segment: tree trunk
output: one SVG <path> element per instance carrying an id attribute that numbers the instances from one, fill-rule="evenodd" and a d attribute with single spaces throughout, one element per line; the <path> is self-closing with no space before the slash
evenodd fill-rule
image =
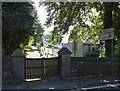
<path id="1" fill-rule="evenodd" d="M 112 26 L 112 3 L 110 2 L 104 2 L 105 11 L 104 12 L 104 29 L 111 28 Z M 105 43 L 106 53 L 104 54 L 108 57 L 112 56 L 112 47 L 111 49 L 112 44 L 112 40 L 106 40 Z"/>

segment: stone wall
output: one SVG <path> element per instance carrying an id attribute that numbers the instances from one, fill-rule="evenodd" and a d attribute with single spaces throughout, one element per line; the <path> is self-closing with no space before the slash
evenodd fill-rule
<path id="1" fill-rule="evenodd" d="M 23 50 L 18 49 L 14 51 L 12 55 L 6 56 L 8 55 L 3 55 L 2 58 L 2 79 L 3 83 L 11 83 L 18 82 L 16 83 L 24 82 L 24 75 L 25 71 L 24 70 L 25 56 L 23 52 L 21 51 Z"/>
<path id="2" fill-rule="evenodd" d="M 4 55 L 2 58 L 2 79 L 3 83 L 12 83 L 14 79 L 14 68 L 12 60 L 12 57 L 7 55 Z"/>
<path id="3" fill-rule="evenodd" d="M 89 57 L 91 58 L 87 57 L 89 58 L 85 57 L 82 58 L 78 57 L 72 57 L 71 60 L 71 65 L 72 69 L 71 67 L 72 71 L 72 76 L 78 77 L 89 76 L 109 76 L 116 75 L 116 76 L 120 75 L 120 58 L 112 58 L 114 59 L 108 58 L 100 58 L 102 59 L 97 58 L 93 58 Z"/>

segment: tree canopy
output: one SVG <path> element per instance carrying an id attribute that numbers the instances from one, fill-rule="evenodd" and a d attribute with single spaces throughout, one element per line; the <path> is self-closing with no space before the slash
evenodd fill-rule
<path id="1" fill-rule="evenodd" d="M 50 33 L 52 33 L 52 37 L 53 43 L 60 43 L 62 39 L 63 36 L 62 35 L 68 32 L 70 27 L 73 26 L 73 28 L 70 35 L 70 39 L 74 39 L 81 38 L 84 40 L 89 39 L 93 39 L 93 42 L 97 42 L 100 31 L 100 30 L 104 29 L 104 14 L 105 10 L 104 3 L 102 2 L 47 2 L 40 4 L 43 5 L 47 7 L 48 16 L 46 24 L 48 26 L 54 25 L 54 30 Z M 119 18 L 120 10 L 118 7 L 119 3 L 113 3 L 113 7 L 109 7 L 111 8 L 113 13 L 112 12 L 113 17 L 112 18 L 112 22 L 113 22 L 111 27 L 114 27 L 116 31 L 115 36 L 116 34 L 117 39 L 120 39 L 118 34 L 120 34 L 119 30 L 120 30 L 119 24 L 120 24 Z"/>
<path id="2" fill-rule="evenodd" d="M 52 32 L 52 38 L 51 38 L 54 44 L 59 43 L 60 43 L 64 34 L 68 33 L 68 31 L 70 31 L 70 35 L 69 40 L 75 40 L 81 37 L 82 41 L 86 41 L 88 39 L 92 40 L 92 41 L 94 44 L 99 43 L 100 40 L 99 37 L 100 32 L 102 29 L 109 28 L 113 27 L 115 30 L 115 43 L 119 43 L 120 41 L 120 25 L 119 27 L 120 21 L 120 8 L 118 8 L 119 3 L 117 2 L 80 2 L 48 2 L 44 3 L 41 3 L 41 5 L 43 5 L 47 7 L 48 16 L 47 21 L 45 24 L 48 26 L 54 25 L 54 28 Z M 111 41 L 106 41 L 106 45 L 107 51 L 108 56 L 111 50 L 111 45 L 110 47 Z M 73 29 L 71 30 L 69 30 L 72 25 Z"/>
<path id="3" fill-rule="evenodd" d="M 3 42 L 2 40 L 3 47 L 5 50 L 5 54 L 9 54 L 14 53 L 12 52 L 16 50 L 14 49 L 20 48 L 24 50 L 25 50 L 31 47 L 31 45 L 35 45 L 38 41 L 38 37 L 42 39 L 43 31 L 41 24 L 39 23 L 37 13 L 35 8 L 32 3 L 26 2 L 3 2 L 2 5 L 2 38 Z M 41 41 L 43 40 L 39 41 L 39 42 L 43 42 Z"/>

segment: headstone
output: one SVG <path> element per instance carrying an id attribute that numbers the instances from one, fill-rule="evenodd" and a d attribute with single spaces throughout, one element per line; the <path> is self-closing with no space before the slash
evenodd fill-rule
<path id="1" fill-rule="evenodd" d="M 70 56 L 75 57 L 83 57 L 83 51 L 84 53 L 83 47 L 83 43 L 80 38 L 78 39 L 77 40 L 73 42 L 68 44 L 68 47 L 72 53 L 72 55 Z"/>
<path id="2" fill-rule="evenodd" d="M 75 54 L 76 52 L 75 56 L 76 55 L 75 57 L 83 57 L 83 41 L 82 43 L 81 39 L 77 39 L 75 43 L 76 43 L 76 48 L 75 46 L 76 50 Z"/>

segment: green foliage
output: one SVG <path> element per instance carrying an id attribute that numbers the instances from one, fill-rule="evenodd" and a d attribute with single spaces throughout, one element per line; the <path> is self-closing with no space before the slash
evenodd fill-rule
<path id="1" fill-rule="evenodd" d="M 98 37 L 99 31 L 102 27 L 103 29 L 103 22 L 101 22 L 103 17 L 101 16 L 100 15 L 100 14 L 104 12 L 98 12 L 99 16 L 98 14 L 97 16 L 95 13 L 100 10 L 96 9 L 96 8 L 100 7 L 99 8 L 103 7 L 101 5 L 103 4 L 95 2 L 94 3 L 90 2 L 65 2 L 67 3 L 61 2 L 54 3 L 56 2 L 53 3 L 42 3 L 42 5 L 47 6 L 48 18 L 46 24 L 48 26 L 52 26 L 50 25 L 54 24 L 54 30 L 50 33 L 52 33 L 52 37 L 53 43 L 60 43 L 62 39 L 63 36 L 62 35 L 67 33 L 69 30 L 70 26 L 74 26 L 73 31 L 71 31 L 70 39 L 71 41 L 80 38 L 84 41 L 85 41 L 87 37 L 85 36 L 88 36 L 88 39 L 93 39 L 93 37 Z M 97 42 L 98 38 L 97 40 L 94 40 L 94 42 Z M 92 12 L 95 10 L 96 10 L 96 12 Z M 89 22 L 90 24 L 87 23 Z"/>
<path id="2" fill-rule="evenodd" d="M 119 42 L 120 40 L 120 8 L 118 8 L 119 3 L 117 2 L 113 4 L 113 8 L 112 15 L 113 19 L 112 17 L 112 23 L 115 30 L 115 34 L 117 41 L 115 42 Z"/>
<path id="3" fill-rule="evenodd" d="M 117 43 L 115 46 L 115 51 L 114 55 L 117 57 L 120 57 L 120 43 Z"/>
<path id="4" fill-rule="evenodd" d="M 48 2 L 39 4 L 47 7 L 48 16 L 46 24 L 48 26 L 52 26 L 50 25 L 54 24 L 54 30 L 50 33 L 52 33 L 52 39 L 53 43 L 60 43 L 64 34 L 68 32 L 70 28 L 70 26 L 73 26 L 73 31 L 71 31 L 70 38 L 68 38 L 72 41 L 77 39 L 80 38 L 84 41 L 87 39 L 91 39 L 93 42 L 95 44 L 99 42 L 99 36 L 100 30 L 102 30 L 103 29 L 105 24 L 104 23 L 104 18 L 107 16 L 104 16 L 105 9 L 104 4 L 105 3 L 99 2 Z M 112 3 L 112 6 L 114 7 L 109 6 L 110 9 L 112 9 L 112 16 L 113 14 L 112 21 L 112 27 L 114 27 L 116 31 L 115 30 L 115 35 L 118 40 L 120 40 L 120 28 L 119 23 L 120 25 L 120 18 L 119 20 L 120 14 L 120 9 L 118 7 L 118 2 L 114 2 L 116 3 Z"/>
<path id="5" fill-rule="evenodd" d="M 105 28 L 109 28 L 113 27 L 115 30 L 115 39 L 114 44 L 118 44 L 117 43 L 120 39 L 119 34 L 120 36 L 120 31 L 119 33 L 120 28 L 119 24 L 120 24 L 119 20 L 120 14 L 119 15 L 120 11 L 120 8 L 118 8 L 119 3 L 117 2 L 112 3 L 110 2 L 104 2 L 104 28 L 107 29 Z M 111 40 L 107 40 L 106 42 L 105 40 L 106 51 L 105 55 L 109 57 L 113 55 L 111 55 L 112 53 L 111 54 L 112 51 L 112 47 L 111 49 L 112 43 L 112 41 Z"/>
<path id="6" fill-rule="evenodd" d="M 32 46 L 36 46 L 38 49 L 39 46 L 43 46 L 43 33 L 44 31 L 41 25 L 39 20 L 37 19 L 36 19 L 34 24 L 33 25 L 34 30 L 35 28 L 35 32 L 33 38 L 34 36 L 34 42 L 33 40 Z"/>
<path id="7" fill-rule="evenodd" d="M 20 48 L 24 50 L 26 50 L 31 47 L 31 44 L 32 46 L 33 42 L 35 42 L 36 38 L 34 38 L 35 36 L 38 37 L 38 35 L 36 35 L 36 32 L 41 32 L 42 34 L 43 30 L 42 31 L 41 26 L 39 22 L 38 21 L 37 13 L 34 6 L 33 7 L 32 3 L 24 2 L 3 2 L 2 5 L 2 38 L 3 42 L 2 40 L 3 47 L 5 50 L 5 54 L 9 54 L 13 53 L 14 50 L 18 48 Z M 42 36 L 41 34 L 40 37 Z"/>

